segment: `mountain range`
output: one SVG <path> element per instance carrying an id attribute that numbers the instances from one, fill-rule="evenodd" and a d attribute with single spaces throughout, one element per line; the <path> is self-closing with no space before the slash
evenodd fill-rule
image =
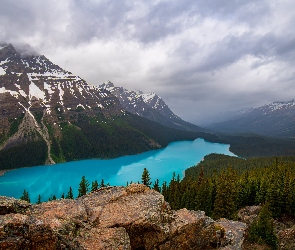
<path id="1" fill-rule="evenodd" d="M 267 136 L 282 137 L 286 137 L 291 138 L 295 137 L 295 100 L 285 102 L 274 102 L 270 104 L 255 108 L 249 108 L 237 113 L 236 115 L 225 121 L 217 123 L 211 124 L 208 128 L 218 131 L 229 133 L 235 133 L 246 132 L 255 133 Z"/>
<path id="2" fill-rule="evenodd" d="M 293 140 L 275 140 L 254 136 L 253 132 L 269 136 L 294 137 L 294 120 L 295 102 L 277 102 L 257 108 L 245 109 L 227 121 L 213 124 L 208 129 L 224 133 L 217 136 L 210 131 L 184 121 L 172 112 L 161 97 L 154 93 L 145 94 L 140 91 L 132 91 L 119 87 L 108 81 L 99 86 L 89 85 L 86 81 L 53 63 L 43 55 L 39 55 L 28 47 L 24 50 L 17 49 L 11 44 L 0 45 L 0 169 L 7 169 L 91 158 L 109 158 L 138 153 L 167 146 L 172 141 L 202 138 L 208 141 L 227 143 L 231 145 L 231 151 L 241 156 L 246 157 L 269 155 L 293 155 Z M 226 135 L 224 132 L 236 133 L 250 132 L 253 134 L 234 135 Z"/>
<path id="3" fill-rule="evenodd" d="M 169 128 L 151 120 L 142 117 L 122 103 L 111 91 L 110 84 L 99 87 L 89 85 L 86 81 L 54 64 L 43 55 L 39 55 L 27 49 L 25 51 L 17 50 L 10 44 L 0 45 L 0 163 L 1 169 L 6 169 L 89 158 L 107 158 L 130 154 L 134 154 L 148 150 L 164 147 L 170 142 L 177 140 L 193 139 L 200 137 L 211 139 L 213 135 L 173 129 L 182 127 L 174 124 L 183 122 L 180 118 L 173 114 L 164 101 L 155 95 L 149 99 L 146 95 L 145 102 L 149 117 L 162 116 L 166 123 L 171 123 Z M 197 126 L 192 125 L 193 130 L 198 130 Z M 173 117 L 168 120 L 167 115 Z"/>
<path id="4" fill-rule="evenodd" d="M 118 98 L 123 108 L 133 114 L 135 114 L 169 127 L 184 130 L 201 132 L 199 131 L 206 131 L 200 127 L 190 123 L 183 120 L 172 112 L 161 97 L 154 93 L 145 94 L 141 91 L 131 91 L 126 89 L 122 87 L 115 87 L 113 83 L 108 81 L 99 86 L 99 87 L 108 91 Z"/>

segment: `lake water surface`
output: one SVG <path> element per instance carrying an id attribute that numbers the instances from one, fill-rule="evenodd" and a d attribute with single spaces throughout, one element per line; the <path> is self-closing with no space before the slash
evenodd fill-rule
<path id="1" fill-rule="evenodd" d="M 205 155 L 212 153 L 219 153 L 229 155 L 233 155 L 229 150 L 229 145 L 223 144 L 206 142 L 202 139 L 197 139 L 193 141 L 187 141 L 173 142 L 163 149 L 151 151 L 136 155 L 125 156 L 108 160 L 92 159 L 51 165 L 17 169 L 8 172 L 3 176 L 0 177 L 0 196 L 10 196 L 18 198 L 22 195 L 24 188 L 28 191 L 32 202 L 36 202 L 39 193 L 41 195 L 42 201 L 46 201 L 54 193 L 59 199 L 63 192 L 66 194 L 71 186 L 76 197 L 78 193 L 78 186 L 83 174 L 89 182 L 96 180 L 100 183 L 103 178 L 105 182 L 111 185 L 121 185 L 125 186 L 127 182 L 134 182 L 141 181 L 141 176 L 144 168 L 148 168 L 152 181 L 158 179 L 162 182 L 165 181 L 170 182 L 173 172 L 183 177 L 184 170 L 200 162 Z"/>

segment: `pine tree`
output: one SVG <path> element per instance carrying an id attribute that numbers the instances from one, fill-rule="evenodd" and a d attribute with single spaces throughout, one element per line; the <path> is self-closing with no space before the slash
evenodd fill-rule
<path id="1" fill-rule="evenodd" d="M 195 210 L 200 210 L 205 211 L 206 214 L 210 216 L 212 212 L 212 190 L 210 182 L 206 179 L 203 179 L 201 183 L 199 185 L 198 190 L 196 196 L 196 206 Z"/>
<path id="2" fill-rule="evenodd" d="M 101 188 L 106 187 L 105 182 L 104 184 L 104 179 L 102 179 L 100 185 L 99 185 Z"/>
<path id="3" fill-rule="evenodd" d="M 52 201 L 57 199 L 56 195 L 51 195 L 48 199 L 48 201 Z"/>
<path id="4" fill-rule="evenodd" d="M 212 209 L 212 186 L 208 179 L 207 180 L 204 176 L 204 170 L 202 166 L 198 177 L 197 184 L 195 190 L 196 190 L 195 197 L 195 207 L 192 209 L 196 210 L 200 210 L 205 211 L 207 215 L 211 215 Z"/>
<path id="5" fill-rule="evenodd" d="M 175 173 L 173 173 L 173 176 L 171 181 L 169 184 L 169 199 L 167 200 L 169 203 L 171 207 L 171 208 L 175 210 L 180 209 L 182 201 L 182 195 L 180 191 L 180 186 L 181 186 L 179 181 L 177 180 L 179 179 L 175 179 Z"/>
<path id="6" fill-rule="evenodd" d="M 182 192 L 180 206 L 182 208 L 188 208 L 190 205 L 189 196 L 189 192 L 187 191 L 183 193 Z"/>
<path id="7" fill-rule="evenodd" d="M 237 174 L 235 170 L 232 170 L 234 169 L 230 167 L 224 172 L 223 172 L 219 175 L 217 188 L 216 191 L 216 196 L 214 205 L 213 218 L 225 218 L 232 219 L 237 209 L 237 203 L 236 205 L 237 195 L 236 184 L 237 178 Z"/>
<path id="8" fill-rule="evenodd" d="M 294 216 L 295 216 L 295 180 L 293 179 L 290 184 L 290 191 L 288 195 L 289 203 L 290 204 L 289 207 L 289 213 Z"/>
<path id="9" fill-rule="evenodd" d="M 23 195 L 20 197 L 20 199 L 26 201 L 30 203 L 30 200 L 29 193 L 24 189 Z"/>
<path id="10" fill-rule="evenodd" d="M 37 204 L 41 204 L 41 195 L 39 193 L 38 198 L 38 199 L 36 203 Z"/>
<path id="11" fill-rule="evenodd" d="M 238 184 L 238 195 L 237 202 L 239 207 L 241 207 L 245 206 L 249 203 L 250 193 L 249 175 L 248 171 L 241 176 L 239 181 Z"/>
<path id="12" fill-rule="evenodd" d="M 284 201 L 283 200 L 284 198 L 282 188 L 283 190 L 283 182 L 280 176 L 277 176 L 274 172 L 274 175 L 272 176 L 269 188 L 268 187 L 266 198 L 267 196 L 267 201 L 269 204 L 271 212 L 274 217 L 279 217 L 282 215 L 283 209 L 283 205 Z"/>
<path id="13" fill-rule="evenodd" d="M 145 167 L 142 174 L 142 183 L 147 186 L 150 187 L 151 183 L 151 180 L 150 175 L 147 169 Z"/>
<path id="14" fill-rule="evenodd" d="M 197 182 L 196 181 L 192 181 L 190 177 L 186 182 L 185 180 L 184 190 L 181 192 L 183 193 L 182 202 L 183 204 L 181 205 L 182 209 L 184 207 L 190 210 L 195 210 L 195 200 L 198 190 Z"/>
<path id="15" fill-rule="evenodd" d="M 74 199 L 72 188 L 70 186 L 68 193 L 66 197 L 66 199 Z"/>
<path id="16" fill-rule="evenodd" d="M 167 188 L 167 183 L 165 180 L 162 184 L 161 192 L 164 197 L 167 202 L 169 198 L 168 186 Z"/>
<path id="17" fill-rule="evenodd" d="M 202 166 L 200 170 L 200 172 L 198 178 L 198 185 L 201 185 L 203 181 L 204 177 L 204 167 Z"/>
<path id="18" fill-rule="evenodd" d="M 91 190 L 92 192 L 98 189 L 99 187 L 98 181 L 96 180 L 93 182 L 92 183 Z"/>
<path id="19" fill-rule="evenodd" d="M 266 179 L 262 179 L 258 181 L 258 189 L 256 193 L 256 197 L 255 202 L 257 204 L 264 204 L 266 201 L 267 192 L 269 188 L 268 180 Z"/>
<path id="20" fill-rule="evenodd" d="M 66 198 L 65 197 L 64 193 L 62 193 L 61 198 L 62 199 Z"/>
<path id="21" fill-rule="evenodd" d="M 181 179 L 180 181 L 180 175 L 178 173 L 177 177 L 176 182 L 180 183 Z"/>
<path id="22" fill-rule="evenodd" d="M 158 192 L 161 192 L 161 189 L 159 184 L 159 180 L 158 179 L 154 182 L 153 187 L 153 189 Z"/>
<path id="23" fill-rule="evenodd" d="M 250 242 L 255 242 L 262 243 L 264 242 L 273 247 L 273 249 L 276 249 L 277 243 L 277 238 L 274 232 L 274 229 L 272 221 L 272 215 L 269 209 L 270 207 L 268 203 L 266 203 L 262 208 L 259 214 L 258 220 L 256 221 L 250 226 L 249 231 L 249 238 L 248 238 Z"/>
<path id="24" fill-rule="evenodd" d="M 89 190 L 89 184 L 88 180 L 85 179 L 85 176 L 82 176 L 82 179 L 79 185 L 78 192 L 78 197 L 80 197 L 84 195 L 86 195 L 86 194 Z"/>

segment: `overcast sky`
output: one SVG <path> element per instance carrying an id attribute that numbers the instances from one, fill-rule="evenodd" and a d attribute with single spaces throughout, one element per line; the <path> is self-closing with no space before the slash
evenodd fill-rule
<path id="1" fill-rule="evenodd" d="M 185 120 L 201 125 L 226 111 L 238 110 L 247 107 L 259 106 L 275 101 L 287 101 L 295 98 L 295 0 L 289 0 L 141 0 L 17 0 L 0 0 L 0 42 L 28 43 L 36 50 L 63 68 L 81 77 L 93 85 L 98 85 L 107 80 L 112 81 L 115 85 L 134 90 L 139 89 L 145 92 L 157 92 L 174 112 Z"/>

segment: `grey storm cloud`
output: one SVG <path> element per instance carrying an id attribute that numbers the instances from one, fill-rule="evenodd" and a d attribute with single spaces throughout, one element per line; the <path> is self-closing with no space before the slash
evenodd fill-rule
<path id="1" fill-rule="evenodd" d="M 0 13 L 2 26 L 6 27 L 2 35 L 4 39 L 18 38 L 22 35 L 30 35 L 38 33 L 42 35 L 58 36 L 67 43 L 82 43 L 94 37 L 102 39 L 112 39 L 112 37 L 121 36 L 132 39 L 136 39 L 143 43 L 153 42 L 181 31 L 188 26 L 197 25 L 202 22 L 202 18 L 212 15 L 218 17 L 238 20 L 240 16 L 235 17 L 236 12 L 241 12 L 243 17 L 241 21 L 253 22 L 258 16 L 260 20 L 262 15 L 266 15 L 268 7 L 265 2 L 249 1 L 224 0 L 194 1 L 190 0 L 180 1 L 97 1 L 76 0 L 54 1 L 22 0 L 17 1 L 2 0 Z M 61 34 L 66 30 L 66 34 Z"/>
<path id="2" fill-rule="evenodd" d="M 16 1 L 0 0 L 0 43 L 9 42 L 15 44 L 25 53 L 33 53 L 31 49 L 20 44 L 28 44 L 39 53 L 44 54 L 55 63 L 68 70 L 79 75 L 92 84 L 97 85 L 108 79 L 116 84 L 131 89 L 140 89 L 147 92 L 155 92 L 161 96 L 176 114 L 191 122 L 198 123 L 205 123 L 228 111 L 257 106 L 278 100 L 287 101 L 294 98 L 295 88 L 295 72 L 294 68 L 295 58 L 295 2 L 291 0 L 250 0 L 246 1 L 232 0 L 185 0 L 181 1 L 169 0 L 134 1 L 130 0 L 117 1 L 113 0 L 20 0 Z"/>

